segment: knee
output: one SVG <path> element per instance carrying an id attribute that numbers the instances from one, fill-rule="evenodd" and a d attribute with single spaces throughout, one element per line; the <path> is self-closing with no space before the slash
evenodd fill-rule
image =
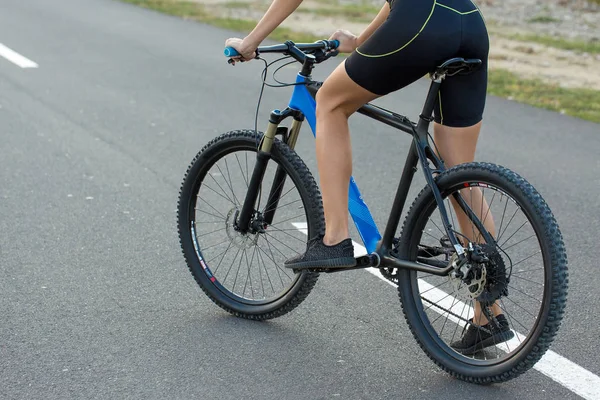
<path id="1" fill-rule="evenodd" d="M 325 81 L 325 82 L 316 94 L 316 115 L 318 119 L 327 116 L 337 114 L 349 118 L 351 113 L 345 110 L 342 93 L 336 90 Z"/>

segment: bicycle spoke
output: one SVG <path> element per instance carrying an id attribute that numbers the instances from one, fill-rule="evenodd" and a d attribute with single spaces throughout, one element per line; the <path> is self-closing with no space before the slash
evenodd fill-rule
<path id="1" fill-rule="evenodd" d="M 201 212 L 212 216 L 218 218 L 222 220 L 217 222 L 219 223 L 223 223 L 221 222 L 226 220 L 226 218 L 225 217 L 221 217 L 217 215 L 209 213 L 206 211 L 202 210 L 198 208 L 193 209 L 197 212 Z"/>
<path id="2" fill-rule="evenodd" d="M 265 239 L 265 241 L 273 259 L 275 258 L 272 251 L 271 246 L 268 240 Z M 280 269 L 278 268 L 276 268 L 276 270 L 280 279 L 282 286 L 284 285 L 283 280 L 281 276 Z M 285 275 L 290 279 L 292 278 L 286 273 Z"/>
<path id="3" fill-rule="evenodd" d="M 205 203 L 211 208 L 219 214 L 223 219 L 224 220 L 228 219 L 209 203 L 201 197 L 197 197 L 199 196 L 196 197 Z"/>
<path id="4" fill-rule="evenodd" d="M 443 237 L 444 234 L 445 236 L 445 232 L 441 230 L 437 224 L 436 225 L 435 221 L 431 220 L 431 221 L 435 227 L 439 230 Z"/>
<path id="5" fill-rule="evenodd" d="M 487 219 L 487 217 L 490 213 L 495 197 L 497 193 L 495 190 L 489 205 L 488 206 L 486 213 L 482 222 L 482 226 L 483 224 L 485 227 L 485 222 Z M 483 197 L 482 199 L 482 208 L 483 206 Z"/>
<path id="6" fill-rule="evenodd" d="M 501 233 L 502 231 L 502 227 L 508 204 L 508 197 L 507 197 L 503 211 L 501 220 L 500 222 L 500 226 L 497 232 L 497 233 Z M 502 195 L 503 197 L 503 194 Z M 502 201 L 502 198 L 501 199 Z"/>
<path id="7" fill-rule="evenodd" d="M 293 201 L 285 204 L 283 205 L 277 205 L 277 209 L 281 209 L 287 206 L 297 202 L 301 201 L 303 200 L 299 198 L 299 199 Z M 262 211 L 263 214 L 270 211 L 274 209 L 274 207 L 270 207 L 269 209 L 266 209 Z"/>
<path id="8" fill-rule="evenodd" d="M 297 253 L 295 254 L 300 254 L 298 251 L 286 244 L 274 236 L 269 233 L 270 232 L 265 232 L 265 235 L 270 237 L 272 239 L 278 242 L 286 247 L 291 250 L 295 252 Z"/>
<path id="9" fill-rule="evenodd" d="M 229 197 L 226 191 L 225 191 L 214 177 L 213 175 L 209 173 L 208 175 L 210 176 L 216 185 L 220 188 L 224 195 L 228 200 L 230 202 L 235 205 L 237 204 L 230 198 Z M 217 164 L 217 169 L 218 167 L 221 175 L 222 176 L 223 176 L 221 171 Z"/>
<path id="10" fill-rule="evenodd" d="M 205 251 L 209 249 L 226 243 L 230 243 L 231 244 L 230 240 L 225 240 L 225 241 L 212 245 L 205 247 L 202 248 L 202 251 Z"/>
<path id="11" fill-rule="evenodd" d="M 232 261 L 230 266 L 226 274 L 224 279 L 221 282 L 223 285 L 227 279 L 232 268 L 235 263 L 235 261 L 237 258 L 237 257 L 242 249 L 238 249 L 238 251 L 234 257 L 233 261 Z"/>
<path id="12" fill-rule="evenodd" d="M 209 266 L 211 262 L 215 259 L 221 255 L 224 255 L 227 251 L 229 248 L 227 249 L 221 253 L 216 256 L 211 258 L 211 259 L 206 261 L 206 262 Z"/>
<path id="13" fill-rule="evenodd" d="M 449 313 L 445 320 L 439 333 L 439 336 L 442 336 L 444 328 L 449 318 Z M 451 305 L 449 309 L 449 312 L 452 310 L 455 304 L 458 300 L 459 299 L 453 298 Z M 443 316 L 445 314 L 440 314 L 440 316 Z"/>
<path id="14" fill-rule="evenodd" d="M 244 287 L 242 294 L 242 298 L 244 296 L 246 291 L 248 280 L 250 276 L 250 272 L 252 263 L 254 259 L 254 257 L 256 253 L 256 246 L 254 246 L 253 253 L 249 263 L 247 259 L 247 277 L 245 282 Z M 251 292 L 251 296 L 254 296 L 253 292 L 252 294 Z M 246 260 L 247 258 L 247 253 L 246 255 Z"/>
<path id="15" fill-rule="evenodd" d="M 532 283 L 543 287 L 544 285 L 545 284 L 532 280 L 528 279 L 518 276 L 512 276 L 515 274 L 511 274 L 511 278 L 512 277 Z"/>
<path id="16" fill-rule="evenodd" d="M 424 233 L 437 241 L 439 239 L 434 236 L 425 231 L 422 232 Z"/>
<path id="17" fill-rule="evenodd" d="M 267 298 L 266 297 L 264 290 L 264 286 L 262 276 L 262 271 L 259 263 L 259 269 L 258 267 L 259 275 L 259 280 L 263 295 L 263 298 Z M 266 265 L 264 265 L 264 258 L 263 260 L 263 265 L 265 268 L 266 271 Z M 259 256 L 262 260 L 262 255 L 261 257 L 259 252 Z"/>
<path id="18" fill-rule="evenodd" d="M 510 224 L 514 218 L 517 213 L 520 209 L 518 206 L 517 208 L 511 217 L 504 230 L 504 231 L 499 234 L 497 239 L 496 242 L 499 242 L 502 237 L 507 230 Z"/>
<path id="19" fill-rule="evenodd" d="M 431 307 L 434 307 L 453 316 L 458 319 L 458 320 L 463 321 L 468 323 L 470 321 L 462 316 L 452 312 L 452 311 L 442 307 L 436 303 L 435 303 L 428 299 L 423 297 L 421 297 L 421 301 L 422 300 L 429 304 L 429 306 L 423 310 L 425 312 L 431 309 Z"/>
<path id="20" fill-rule="evenodd" d="M 273 284 L 271 280 L 268 272 L 266 268 L 266 265 L 265 268 L 265 274 L 270 285 L 272 290 L 272 293 L 275 293 L 275 288 L 274 290 Z M 276 269 L 277 271 L 277 268 Z"/>
<path id="21" fill-rule="evenodd" d="M 511 267 L 512 268 L 513 268 L 517 265 L 541 253 L 541 250 L 523 259 L 518 262 L 512 264 Z"/>
<path id="22" fill-rule="evenodd" d="M 519 274 L 528 273 L 533 271 L 544 270 L 544 268 L 533 268 L 535 269 L 531 269 L 514 272 L 511 272 L 511 276 Z"/>
<path id="23" fill-rule="evenodd" d="M 457 323 L 455 325 L 455 329 L 452 337 L 451 342 L 454 342 L 455 340 L 456 334 L 460 325 L 461 324 Z M 465 310 L 467 306 L 467 304 L 468 303 L 464 302 L 463 308 L 461 311 L 461 316 L 464 315 Z"/>
<path id="24" fill-rule="evenodd" d="M 245 156 L 246 160 L 245 159 L 246 169 L 246 175 L 248 178 L 248 183 L 250 178 L 248 164 L 248 152 L 245 152 Z"/>
<path id="25" fill-rule="evenodd" d="M 230 198 L 223 195 L 211 187 L 207 185 L 209 184 L 204 183 L 203 186 L 205 188 L 210 190 L 215 193 L 215 194 L 228 201 L 235 205 L 236 204 L 232 202 Z"/>
<path id="26" fill-rule="evenodd" d="M 423 294 L 428 292 L 441 286 L 445 284 L 449 284 L 447 283 L 449 282 L 445 281 L 441 283 L 428 289 L 423 292 L 420 292 L 420 295 L 424 295 Z"/>
<path id="27" fill-rule="evenodd" d="M 527 240 L 531 239 L 531 238 L 536 236 L 535 232 L 534 234 L 533 234 L 525 239 L 522 240 L 505 248 L 503 248 L 503 252 L 504 250 L 505 252 L 509 249 L 518 245 L 526 241 Z"/>
<path id="28" fill-rule="evenodd" d="M 483 214 L 483 207 L 485 196 L 485 189 L 480 189 L 480 190 L 482 194 L 481 201 L 481 205 L 480 214 L 475 217 L 480 219 Z M 482 236 L 482 232 L 478 230 L 479 231 L 475 240 L 475 242 L 479 243 Z M 483 221 L 482 224 L 483 226 Z"/>
<path id="29" fill-rule="evenodd" d="M 428 302 L 432 304 L 430 305 L 436 305 L 437 308 L 443 309 L 442 307 L 426 299 L 426 298 L 421 295 L 420 294 L 421 299 L 425 299 Z M 445 296 L 438 300 L 440 302 L 451 296 L 454 292 L 450 293 L 449 293 Z M 430 306 L 423 311 L 425 311 L 429 310 L 431 306 Z"/>
<path id="30" fill-rule="evenodd" d="M 503 301 L 501 297 L 500 301 L 501 309 L 502 309 L 504 314 L 506 315 L 509 322 L 509 327 L 510 325 L 514 326 L 513 322 L 512 324 L 512 319 L 509 313 L 508 313 Z M 514 335 L 516 336 L 520 346 L 522 343 L 521 338 L 520 340 L 520 335 L 516 334 Z"/>
<path id="31" fill-rule="evenodd" d="M 272 262 L 276 268 L 278 268 L 287 275 L 286 271 L 282 269 L 281 268 L 278 263 L 267 254 L 265 250 L 259 247 L 256 247 Z M 289 275 L 288 276 L 289 278 Z"/>
<path id="32" fill-rule="evenodd" d="M 519 304 L 517 303 L 508 296 L 507 296 L 503 298 L 505 298 L 511 302 L 513 304 L 518 307 L 526 313 L 535 319 L 536 317 L 537 319 L 536 315 L 535 315 L 525 308 Z"/>
<path id="33" fill-rule="evenodd" d="M 237 282 L 237 280 L 241 267 L 241 263 L 244 257 L 240 256 L 240 260 L 238 264 L 238 267 L 234 281 L 234 283 L 232 287 L 232 291 L 235 291 L 235 286 Z M 242 255 L 246 255 L 246 260 L 247 258 L 246 251 L 245 248 L 242 252 Z"/>
<path id="34" fill-rule="evenodd" d="M 271 244 L 266 237 L 263 237 L 272 256 L 271 260 L 272 260 L 277 270 L 283 272 L 285 276 L 289 278 L 289 279 L 293 279 L 288 273 L 285 268 L 281 268 L 281 267 L 275 260 L 275 258 L 271 249 L 271 248 L 275 248 L 284 258 L 287 258 L 279 249 Z"/>
<path id="35" fill-rule="evenodd" d="M 277 232 L 281 232 L 285 234 L 302 243 L 303 244 L 307 243 L 306 242 L 306 240 L 301 239 L 292 235 L 292 234 L 286 232 L 286 231 L 277 228 L 273 229 Z M 294 230 L 297 232 L 298 232 L 298 230 Z"/>
<path id="36" fill-rule="evenodd" d="M 284 194 L 279 197 L 280 202 L 281 200 L 281 199 L 285 197 L 288 194 L 294 189 L 297 187 L 293 186 L 291 187 L 293 188 L 291 188 Z"/>
<path id="37" fill-rule="evenodd" d="M 231 182 L 228 182 L 226 178 L 218 164 L 215 164 L 219 170 L 226 184 L 229 188 L 231 191 L 232 195 L 235 200 L 234 204 L 239 206 L 240 202 L 235 195 Z M 228 159 L 224 158 L 225 166 L 226 164 L 226 169 L 228 172 L 228 176 L 230 180 L 231 180 L 228 167 L 227 160 Z"/>
<path id="38" fill-rule="evenodd" d="M 528 224 L 528 221 L 525 221 L 511 236 L 502 243 L 503 244 L 498 247 L 501 247 L 509 241 L 521 228 L 527 224 Z"/>
<path id="39" fill-rule="evenodd" d="M 200 238 L 207 235 L 215 233 L 221 231 L 225 230 L 226 229 L 225 227 L 223 228 L 217 229 L 217 230 L 206 233 L 200 234 L 202 235 L 197 235 L 197 238 Z"/>
<path id="40" fill-rule="evenodd" d="M 542 302 L 534 297 L 516 288 L 515 287 L 508 284 L 507 287 L 508 287 L 524 295 L 525 296 L 530 298 L 541 304 Z M 508 297 L 507 298 L 508 300 Z"/>
<path id="41" fill-rule="evenodd" d="M 223 257 L 213 272 L 213 275 L 215 275 L 222 262 L 225 257 Z M 234 242 L 229 241 L 229 245 L 225 252 L 226 253 L 228 252 L 231 247 L 233 243 Z"/>
<path id="42" fill-rule="evenodd" d="M 240 162 L 237 154 L 235 154 L 236 159 L 239 167 L 240 167 L 240 171 L 248 189 L 249 186 L 249 182 L 247 178 L 247 175 L 244 175 L 243 169 Z"/>
<path id="43" fill-rule="evenodd" d="M 525 336 L 530 332 L 530 329 L 526 327 L 526 326 L 513 316 L 505 310 L 504 309 L 504 314 L 507 315 L 507 318 L 510 318 L 511 321 L 515 321 L 522 329 Z"/>
<path id="44" fill-rule="evenodd" d="M 288 218 L 284 220 L 280 221 L 275 224 L 270 225 L 270 226 L 274 226 L 279 225 L 285 222 L 287 222 L 291 220 L 296 219 L 300 217 L 305 216 L 305 214 L 303 213 L 298 215 L 297 215 L 293 217 Z"/>

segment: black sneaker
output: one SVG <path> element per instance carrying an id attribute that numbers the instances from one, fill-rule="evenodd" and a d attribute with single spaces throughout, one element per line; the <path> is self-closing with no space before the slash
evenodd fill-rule
<path id="1" fill-rule="evenodd" d="M 323 235 L 321 235 L 309 240 L 306 252 L 302 254 L 285 261 L 285 267 L 299 270 L 303 269 L 318 268 L 347 268 L 356 266 L 356 261 L 354 257 L 354 249 L 351 239 L 346 239 L 336 245 L 330 246 L 323 244 Z"/>
<path id="2" fill-rule="evenodd" d="M 499 327 L 490 322 L 482 326 L 477 326 L 471 323 L 463 329 L 463 335 L 461 339 L 450 344 L 454 350 L 464 355 L 471 355 L 482 349 L 501 343 L 508 341 L 514 337 L 514 333 L 510 330 L 508 322 L 505 315 L 501 314 L 495 317 L 499 323 Z"/>

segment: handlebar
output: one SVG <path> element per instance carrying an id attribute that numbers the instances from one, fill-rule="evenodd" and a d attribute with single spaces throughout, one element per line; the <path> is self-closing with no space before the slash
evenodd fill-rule
<path id="1" fill-rule="evenodd" d="M 332 51 L 338 48 L 339 44 L 339 40 L 322 40 L 312 43 L 300 43 L 296 44 L 290 41 L 283 44 L 279 44 L 275 45 L 258 47 L 256 51 L 256 55 L 263 53 L 282 53 L 291 55 L 300 62 L 304 62 L 305 55 L 318 50 Z M 227 57 L 234 57 L 240 55 L 233 47 L 226 47 L 223 54 Z"/>

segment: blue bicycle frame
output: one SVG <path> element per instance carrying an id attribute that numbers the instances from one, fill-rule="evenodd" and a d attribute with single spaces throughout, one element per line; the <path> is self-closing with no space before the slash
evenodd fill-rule
<path id="1" fill-rule="evenodd" d="M 444 276 L 452 269 L 452 265 L 442 268 L 435 267 L 393 257 L 390 252 L 406 199 L 417 165 L 421 165 L 428 185 L 431 189 L 441 214 L 442 222 L 451 243 L 457 251 L 460 263 L 464 260 L 464 250 L 452 230 L 441 195 L 433 177 L 433 172 L 429 165 L 428 160 L 432 162 L 437 172 L 441 172 L 445 169 L 443 163 L 431 148 L 428 141 L 428 130 L 443 77 L 453 64 L 462 68 L 466 65 L 481 63 L 480 59 L 467 61 L 458 58 L 446 61 L 432 76 L 432 81 L 418 123 L 413 123 L 406 117 L 367 103 L 356 112 L 410 134 L 413 138 L 385 230 L 382 237 L 370 211 L 363 199 L 355 180 L 352 176 L 349 183 L 349 212 L 368 253 L 368 257 L 359 263 L 361 267 L 374 266 L 394 268 L 406 268 Z M 254 212 L 254 204 L 270 154 L 275 135 L 279 133 L 279 125 L 286 117 L 295 117 L 288 137 L 286 127 L 286 143 L 293 149 L 300 130 L 301 122 L 307 119 L 314 136 L 316 137 L 316 94 L 320 83 L 312 81 L 310 77 L 316 58 L 305 54 L 290 41 L 285 44 L 262 48 L 264 52 L 286 52 L 302 63 L 302 68 L 296 79 L 296 84 L 286 110 L 282 111 L 276 110 L 272 112 L 258 152 L 257 159 L 249 184 L 248 191 L 236 224 L 237 229 L 243 232 L 250 230 L 250 221 Z M 473 212 L 460 197 L 454 196 L 459 205 L 490 244 L 494 240 Z M 279 198 L 281 185 L 274 184 L 275 189 L 270 192 L 268 202 L 270 211 L 264 214 L 265 222 L 270 223 Z M 282 169 L 275 174 L 274 182 L 282 181 L 286 176 Z M 325 42 L 299 46 L 306 48 L 323 48 Z"/>
<path id="2" fill-rule="evenodd" d="M 354 177 L 351 176 L 349 190 L 349 201 L 348 206 L 349 212 L 368 253 L 374 252 L 381 237 L 380 233 L 369 209 L 362 197 Z M 307 78 L 298 73 L 296 83 L 301 83 L 295 86 L 288 106 L 290 109 L 300 111 L 305 117 L 309 124 L 314 136 L 316 137 L 316 102 L 304 83 L 307 82 Z"/>

